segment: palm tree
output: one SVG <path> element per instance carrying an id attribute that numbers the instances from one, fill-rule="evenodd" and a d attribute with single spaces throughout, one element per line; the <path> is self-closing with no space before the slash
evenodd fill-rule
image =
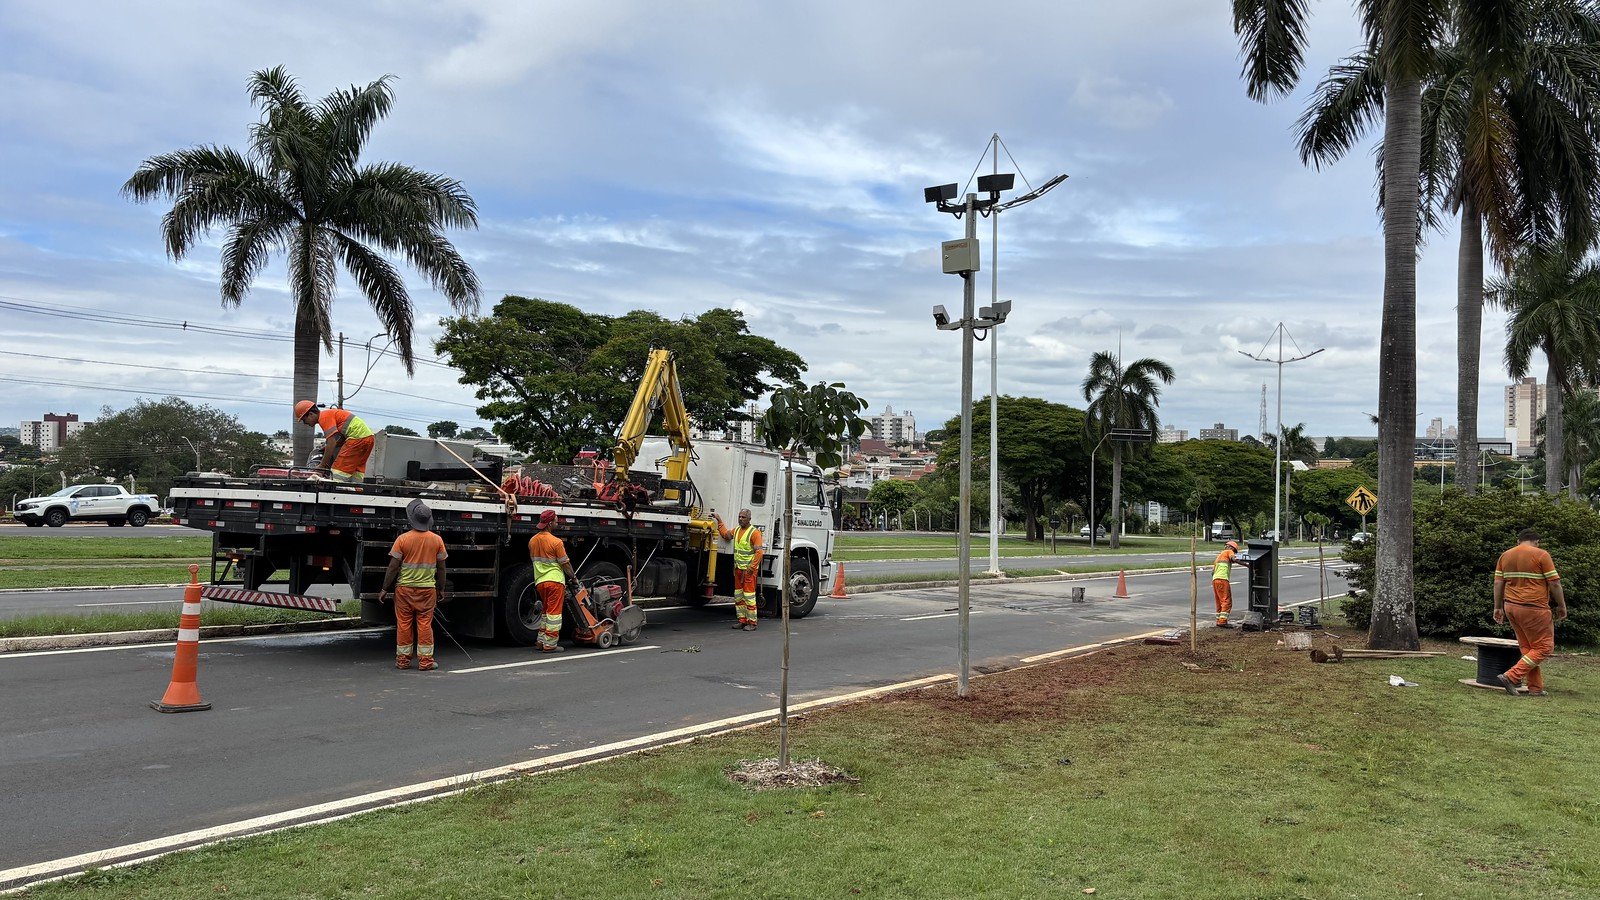
<path id="1" fill-rule="evenodd" d="M 1317 463 L 1319 454 L 1315 441 L 1305 433 L 1305 423 L 1298 423 L 1293 426 L 1283 428 L 1281 437 L 1282 443 L 1282 458 L 1287 461 L 1297 460 L 1313 468 Z M 1288 466 L 1283 473 L 1283 494 L 1285 515 L 1288 516 L 1292 479 L 1292 466 Z M 1280 437 L 1270 434 L 1266 436 L 1268 446 L 1275 448 Z M 1279 534 L 1278 539 L 1283 540 L 1283 536 Z"/>
<path id="2" fill-rule="evenodd" d="M 1353 0 L 1378 81 L 1384 102 L 1382 207 L 1385 263 L 1379 364 L 1380 468 L 1379 487 L 1387 512 L 1378 522 L 1376 577 L 1369 642 L 1374 648 L 1417 648 L 1414 598 L 1412 500 L 1413 484 L 1412 458 L 1416 427 L 1416 262 L 1419 234 L 1422 87 L 1446 31 L 1448 6 L 1439 0 Z M 1304 62 L 1308 5 L 1304 0 L 1233 0 L 1234 26 L 1245 60 L 1242 72 L 1249 96 L 1260 101 L 1291 92 L 1298 83 Z M 1504 4 L 1487 4 L 1473 10 L 1486 17 Z M 1472 21 L 1474 27 L 1489 23 Z"/>
<path id="3" fill-rule="evenodd" d="M 1158 410 L 1161 385 L 1171 383 L 1176 375 L 1170 365 L 1152 358 L 1143 358 L 1123 367 L 1120 356 L 1102 351 L 1095 354 L 1090 363 L 1088 374 L 1082 383 L 1083 396 L 1089 403 L 1087 414 L 1091 432 L 1103 438 L 1115 427 L 1153 431 L 1159 426 Z M 1111 443 L 1113 454 L 1110 545 L 1113 549 L 1120 547 L 1121 482 L 1124 441 L 1112 439 Z"/>
<path id="4" fill-rule="evenodd" d="M 285 415 L 295 399 L 316 398 L 321 349 L 331 350 L 335 272 L 341 264 L 352 277 L 394 342 L 408 374 L 413 372 L 413 306 L 405 284 L 389 257 L 401 257 L 428 280 L 460 312 L 475 311 L 480 291 L 475 273 L 441 232 L 448 227 L 476 227 L 476 205 L 459 181 L 396 163 L 357 164 L 372 127 L 391 109 L 390 77 L 331 93 L 312 105 L 282 66 L 252 74 L 248 91 L 261 112 L 246 153 L 210 144 L 149 157 L 121 188 L 124 195 L 140 202 L 163 196 L 174 201 L 161 227 L 168 255 L 181 260 L 212 228 L 228 229 L 222 253 L 221 296 L 223 306 L 238 307 L 275 250 L 284 253 L 295 310 L 293 396 L 285 406 Z M 307 457 L 312 437 L 305 428 L 293 428 L 295 459 Z"/>
<path id="5" fill-rule="evenodd" d="M 1586 468 L 1600 456 L 1600 396 L 1592 387 L 1579 390 L 1564 403 L 1563 409 L 1565 446 L 1564 450 L 1569 476 L 1567 485 L 1569 497 L 1576 499 L 1582 494 L 1583 474 Z"/>
<path id="6" fill-rule="evenodd" d="M 1502 272 L 1524 245 L 1563 242 L 1576 249 L 1589 245 L 1595 234 L 1594 202 L 1600 178 L 1592 103 L 1600 94 L 1600 18 L 1585 0 L 1538 0 L 1504 6 L 1503 15 L 1483 29 L 1466 4 L 1455 4 L 1449 43 L 1435 54 L 1422 96 L 1422 223 L 1437 227 L 1440 211 L 1459 214 L 1458 281 L 1458 423 L 1456 484 L 1467 492 L 1476 490 L 1478 396 L 1484 273 L 1484 234 Z M 1364 51 L 1333 67 L 1300 122 L 1301 159 L 1323 165 L 1342 157 L 1368 131 L 1383 106 L 1382 79 L 1373 53 Z"/>
<path id="7" fill-rule="evenodd" d="M 1529 373 L 1532 352 L 1537 349 L 1545 355 L 1547 368 L 1546 436 L 1546 492 L 1558 494 L 1566 472 L 1565 401 L 1574 396 L 1581 384 L 1600 384 L 1600 263 L 1567 251 L 1531 251 L 1518 258 L 1509 276 L 1492 280 L 1487 291 L 1489 300 L 1509 310 L 1505 359 L 1511 377 L 1520 379 Z"/>

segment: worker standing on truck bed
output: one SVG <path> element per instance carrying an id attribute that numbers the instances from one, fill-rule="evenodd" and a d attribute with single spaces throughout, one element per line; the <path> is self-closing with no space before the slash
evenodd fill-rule
<path id="1" fill-rule="evenodd" d="M 413 642 L 416 646 L 419 670 L 426 671 L 435 669 L 432 621 L 437 604 L 441 600 L 445 583 L 447 550 L 442 539 L 432 531 L 433 521 L 430 508 L 420 499 L 411 501 L 406 510 L 410 530 L 398 537 L 391 548 L 390 559 L 378 600 L 384 603 L 390 590 L 395 589 L 396 639 L 396 669 L 410 668 Z"/>
<path id="2" fill-rule="evenodd" d="M 367 461 L 374 447 L 374 433 L 364 421 L 346 409 L 325 409 L 309 400 L 301 400 L 295 406 L 296 419 L 309 426 L 320 426 L 325 436 L 322 458 L 322 467 L 330 470 L 332 479 L 337 482 L 359 482 L 364 478 Z"/>
<path id="3" fill-rule="evenodd" d="M 1228 628 L 1232 604 L 1230 579 L 1232 565 L 1236 557 L 1239 546 L 1235 540 L 1229 540 L 1223 550 L 1215 559 L 1212 582 L 1216 606 L 1216 627 Z"/>
<path id="4" fill-rule="evenodd" d="M 540 514 L 537 533 L 529 541 L 529 551 L 535 574 L 535 589 L 543 607 L 543 615 L 535 649 L 545 652 L 560 652 L 564 650 L 558 643 L 562 622 L 562 612 L 568 576 L 576 582 L 576 574 L 571 564 L 563 541 L 553 533 L 557 518 L 556 511 L 547 509 Z"/>
<path id="5" fill-rule="evenodd" d="M 1539 546 L 1540 535 L 1534 529 L 1525 529 L 1518 535 L 1518 544 L 1501 555 L 1496 565 L 1493 588 L 1493 619 L 1499 625 L 1509 619 L 1522 655 L 1512 668 L 1496 677 L 1499 684 L 1512 696 L 1518 696 L 1517 684 L 1525 678 L 1529 696 L 1546 696 L 1540 665 L 1552 655 L 1554 648 L 1554 621 L 1567 619 L 1564 591 L 1551 555 Z"/>
<path id="6" fill-rule="evenodd" d="M 733 542 L 734 554 L 734 593 L 738 618 L 733 627 L 748 631 L 757 630 L 757 605 L 756 601 L 757 577 L 764 552 L 762 532 L 751 524 L 751 513 L 749 509 L 741 509 L 738 515 L 739 527 L 729 531 L 720 515 L 713 513 L 721 538 Z"/>

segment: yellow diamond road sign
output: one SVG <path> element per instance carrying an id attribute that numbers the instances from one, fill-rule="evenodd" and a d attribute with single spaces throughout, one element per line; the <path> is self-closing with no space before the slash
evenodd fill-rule
<path id="1" fill-rule="evenodd" d="M 1377 504 L 1378 500 L 1377 496 L 1366 487 L 1362 486 L 1356 488 L 1351 495 L 1347 498 L 1346 503 L 1358 513 L 1364 516 L 1370 513 Z"/>

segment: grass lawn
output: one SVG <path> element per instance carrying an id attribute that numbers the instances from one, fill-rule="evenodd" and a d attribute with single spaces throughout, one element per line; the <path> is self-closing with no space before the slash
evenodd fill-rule
<path id="1" fill-rule="evenodd" d="M 574 770 L 495 784 L 457 797 L 224 845 L 35 889 L 32 898 L 311 897 L 893 897 L 967 898 L 1079 897 L 1087 887 L 1108 898 L 1475 898 L 1600 896 L 1600 772 L 1592 750 L 1600 736 L 1600 660 L 1564 656 L 1549 663 L 1550 699 L 1517 699 L 1458 686 L 1471 665 L 1455 658 L 1320 665 L 1273 647 L 1274 636 L 1211 633 L 1190 672 L 1186 648 L 1135 646 L 974 681 L 970 701 L 944 686 L 808 716 L 792 727 L 793 754 L 838 765 L 861 779 L 859 785 L 756 793 L 734 784 L 725 775 L 740 759 L 772 756 L 777 738 L 770 727 Z M 1420 683 L 1417 688 L 1389 688 L 1390 672 Z"/>
<path id="2" fill-rule="evenodd" d="M 156 584 L 175 583 L 188 580 L 187 566 L 192 563 L 209 566 L 210 539 L 199 537 L 143 538 L 59 537 L 23 538 L 0 536 L 0 588 L 35 588 L 81 586 Z"/>
<path id="3" fill-rule="evenodd" d="M 0 638 L 69 634 L 86 634 L 154 629 L 177 628 L 179 617 L 178 603 L 176 597 L 170 611 L 100 612 L 81 614 L 64 613 L 21 616 L 9 619 L 0 618 Z M 325 619 L 328 615 L 311 612 L 233 604 L 207 603 L 202 616 L 202 626 L 276 624 Z M 341 615 L 360 616 L 360 602 L 352 600 L 340 604 Z"/>
<path id="4" fill-rule="evenodd" d="M 186 536 L 151 538 L 69 537 L 0 537 L 0 565 L 23 560 L 163 559 L 178 559 L 209 558 L 212 540 L 208 537 Z"/>

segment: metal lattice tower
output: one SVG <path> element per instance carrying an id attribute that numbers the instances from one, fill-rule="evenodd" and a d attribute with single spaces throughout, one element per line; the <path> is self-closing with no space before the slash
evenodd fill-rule
<path id="1" fill-rule="evenodd" d="M 1268 401 L 1267 394 L 1268 386 L 1264 381 L 1261 390 L 1260 412 L 1259 423 L 1259 434 L 1264 443 L 1266 441 L 1268 429 Z"/>

